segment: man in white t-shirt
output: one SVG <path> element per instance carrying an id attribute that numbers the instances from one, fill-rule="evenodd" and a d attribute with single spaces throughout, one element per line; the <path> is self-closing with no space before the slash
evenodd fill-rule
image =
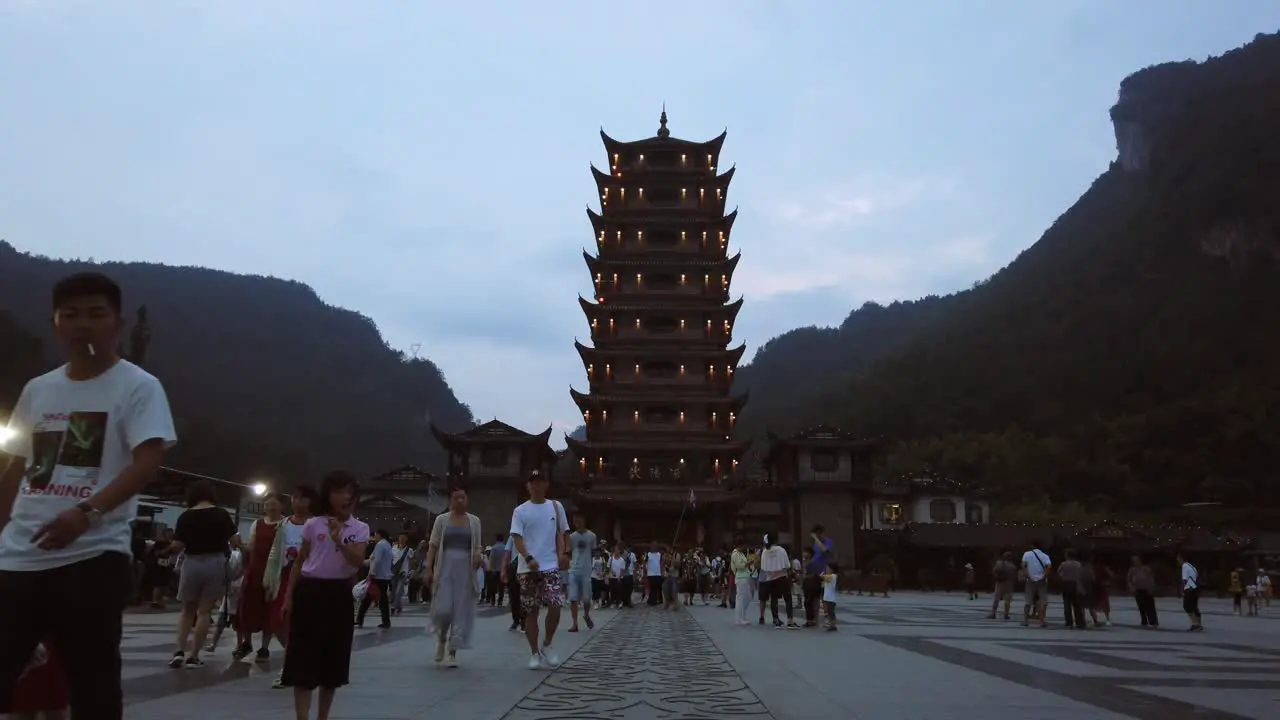
<path id="1" fill-rule="evenodd" d="M 1022 557 L 1022 569 L 1026 578 L 1023 626 L 1029 625 L 1033 607 L 1036 611 L 1042 627 L 1048 627 L 1046 616 L 1048 601 L 1047 580 L 1052 563 L 1048 555 L 1039 548 L 1039 541 L 1033 541 L 1031 549 L 1025 552 Z"/>
<path id="2" fill-rule="evenodd" d="M 510 530 L 516 555 L 521 600 L 524 612 L 524 629 L 532 654 L 528 664 L 530 669 L 555 668 L 561 663 L 551 646 L 565 599 L 564 573 L 568 565 L 568 523 L 563 506 L 557 501 L 547 499 L 548 479 L 535 470 L 526 483 L 530 499 L 517 507 L 513 513 Z M 540 608 L 547 609 L 544 637 L 540 647 L 538 620 Z"/>
<path id="3" fill-rule="evenodd" d="M 67 364 L 27 382 L 8 422 L 7 442 L 0 449 L 10 456 L 0 481 L 0 609 L 0 698 L 10 697 L 36 646 L 48 638 L 58 648 L 71 689 L 73 715 L 114 720 L 123 717 L 120 642 L 123 609 L 132 590 L 131 522 L 136 515 L 138 493 L 157 475 L 165 449 L 177 441 L 165 392 L 156 378 L 117 355 L 116 347 L 124 325 L 120 287 L 99 273 L 79 273 L 59 281 L 52 290 L 54 332 L 66 352 Z"/>
<path id="4" fill-rule="evenodd" d="M 663 604 L 663 567 L 662 563 L 663 557 L 661 549 L 657 542 L 653 541 L 645 557 L 646 588 L 647 602 L 648 606 L 655 606 Z"/>

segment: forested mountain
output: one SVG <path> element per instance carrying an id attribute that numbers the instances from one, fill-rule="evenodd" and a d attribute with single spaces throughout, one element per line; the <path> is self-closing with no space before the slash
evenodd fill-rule
<path id="1" fill-rule="evenodd" d="M 738 378 L 753 394 L 743 416 L 743 429 L 758 435 L 765 425 L 782 433 L 825 420 L 891 442 L 884 473 L 935 472 L 984 488 L 1009 502 L 1081 502 L 1097 507 L 1142 509 L 1194 501 L 1280 504 L 1276 465 L 1280 445 L 1280 237 L 1280 35 L 1267 35 L 1218 59 L 1154 66 L 1126 78 L 1112 113 L 1120 156 L 1031 248 L 988 280 L 954 296 L 855 310 L 839 330 L 795 330 L 767 344 Z"/>
<path id="2" fill-rule="evenodd" d="M 428 430 L 428 418 L 447 430 L 461 430 L 473 424 L 470 410 L 457 399 L 437 367 L 430 360 L 409 358 L 385 345 L 373 321 L 355 312 L 327 305 L 305 284 L 273 278 L 238 275 L 209 269 L 140 263 L 93 263 L 55 260 L 22 253 L 0 240 L 0 309 L 0 355 L 0 413 L 6 413 L 23 381 L 39 366 L 52 367 L 59 354 L 49 332 L 50 286 L 67 273 L 92 268 L 108 274 L 122 285 L 130 319 L 139 305 L 147 305 L 152 339 L 145 365 L 166 384 L 181 440 L 169 464 L 200 473 L 241 480 L 253 477 L 306 478 L 336 466 L 366 474 L 408 463 L 443 470 L 444 457 Z M 10 338 L 16 338 L 21 352 L 10 353 Z M 44 361 L 39 360 L 39 342 L 44 344 Z"/>

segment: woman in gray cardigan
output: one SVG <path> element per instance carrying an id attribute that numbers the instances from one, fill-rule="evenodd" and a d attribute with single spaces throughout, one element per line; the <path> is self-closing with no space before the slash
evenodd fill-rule
<path id="1" fill-rule="evenodd" d="M 470 637 L 474 625 L 478 600 L 478 591 L 475 581 L 475 570 L 482 562 L 481 526 L 479 518 L 467 512 L 467 496 L 465 490 L 456 487 L 450 494 L 450 510 L 435 518 L 429 540 L 423 582 L 430 583 L 432 592 L 431 616 L 437 637 L 435 659 L 437 663 L 445 662 L 446 667 L 457 667 L 456 651 L 470 648 Z"/>

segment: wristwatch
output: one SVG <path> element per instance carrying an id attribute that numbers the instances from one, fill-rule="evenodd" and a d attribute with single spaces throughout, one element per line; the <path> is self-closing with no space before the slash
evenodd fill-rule
<path id="1" fill-rule="evenodd" d="M 74 506 L 85 515 L 89 522 L 90 527 L 95 527 L 99 525 L 102 519 L 102 512 L 93 506 L 88 501 L 83 501 Z"/>
<path id="2" fill-rule="evenodd" d="M 533 562 L 535 561 L 535 557 L 531 554 L 527 554 L 525 557 L 526 562 Z"/>

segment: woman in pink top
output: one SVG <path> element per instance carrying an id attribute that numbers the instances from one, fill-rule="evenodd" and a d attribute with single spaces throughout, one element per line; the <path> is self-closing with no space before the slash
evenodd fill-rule
<path id="1" fill-rule="evenodd" d="M 354 629 L 352 590 L 354 577 L 364 563 L 366 546 L 370 536 L 370 527 L 350 514 L 356 503 L 357 480 L 348 472 L 334 471 L 323 477 L 313 509 L 315 515 L 304 524 L 301 548 L 293 564 L 284 608 L 289 630 L 289 651 L 286 656 L 279 684 L 294 688 L 295 712 L 299 719 L 309 718 L 313 690 L 319 689 L 318 720 L 328 719 L 336 688 L 348 684 Z"/>

